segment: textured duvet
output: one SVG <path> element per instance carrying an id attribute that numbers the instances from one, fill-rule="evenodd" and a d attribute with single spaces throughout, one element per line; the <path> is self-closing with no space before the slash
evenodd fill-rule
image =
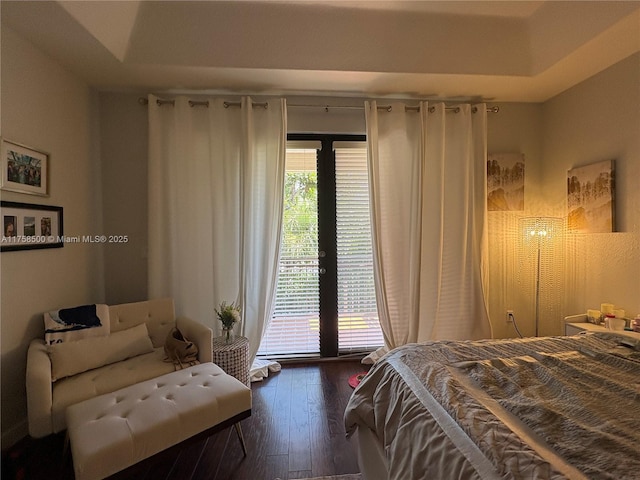
<path id="1" fill-rule="evenodd" d="M 624 337 L 612 334 L 595 334 L 580 336 L 462 342 L 432 342 L 404 346 L 394 350 L 378 361 L 354 392 L 344 413 L 348 436 L 358 429 L 371 429 L 384 451 L 389 479 L 405 480 L 492 479 L 640 479 L 640 342 L 626 340 L 629 345 L 620 345 Z"/>

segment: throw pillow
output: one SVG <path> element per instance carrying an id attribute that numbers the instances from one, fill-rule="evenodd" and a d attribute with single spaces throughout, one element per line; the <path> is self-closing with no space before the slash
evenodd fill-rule
<path id="1" fill-rule="evenodd" d="M 87 305 L 51 311 L 44 314 L 45 342 L 48 345 L 83 339 L 84 338 L 109 335 L 110 329 L 108 305 L 99 304 L 97 305 Z"/>
<path id="2" fill-rule="evenodd" d="M 117 362 L 136 356 L 152 352 L 153 346 L 148 334 L 147 326 L 143 323 L 129 329 L 113 333 L 107 336 L 87 338 L 75 341 L 69 341 L 48 346 L 48 350 L 52 366 L 52 382 L 57 380 L 106 365 Z"/>
<path id="3" fill-rule="evenodd" d="M 186 366 L 191 366 L 199 363 L 197 359 L 198 353 L 198 349 L 196 345 L 185 337 L 180 331 L 180 330 L 174 327 L 168 334 L 165 342 L 164 349 L 166 356 L 165 361 L 169 362 L 173 362 L 177 369 L 183 368 Z"/>

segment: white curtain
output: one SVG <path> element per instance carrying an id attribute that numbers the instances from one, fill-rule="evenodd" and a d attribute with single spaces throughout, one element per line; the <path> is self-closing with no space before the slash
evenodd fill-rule
<path id="1" fill-rule="evenodd" d="M 160 104 L 152 94 L 149 98 L 149 296 L 154 297 L 174 297 L 177 312 L 211 326 L 217 335 L 222 328 L 213 311 L 222 301 L 239 303 L 243 312 L 239 332 L 249 339 L 252 362 L 271 315 L 276 282 L 282 219 L 286 129 L 286 104 L 284 99 L 267 101 L 267 108 L 254 104 L 249 97 L 243 98 L 240 106 L 225 106 L 224 99 L 210 98 L 206 107 L 183 97 L 176 98 L 173 105 Z"/>
<path id="2" fill-rule="evenodd" d="M 410 343 L 433 339 L 467 339 L 490 338 L 492 334 L 487 312 L 486 293 L 487 234 L 486 229 L 486 105 L 460 105 L 456 111 L 448 111 L 443 104 L 421 103 L 419 111 L 408 109 L 401 103 L 392 104 L 391 111 L 378 111 L 376 101 L 365 102 L 369 157 L 370 185 L 375 284 L 379 315 L 387 349 Z"/>

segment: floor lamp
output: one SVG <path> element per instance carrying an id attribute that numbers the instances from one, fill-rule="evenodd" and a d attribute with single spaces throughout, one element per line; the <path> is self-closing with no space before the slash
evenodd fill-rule
<path id="1" fill-rule="evenodd" d="M 554 217 L 524 217 L 519 220 L 520 241 L 519 246 L 521 262 L 530 264 L 534 261 L 535 283 L 535 337 L 539 336 L 540 310 L 541 273 L 545 275 L 544 279 L 552 283 L 560 277 L 560 264 L 558 260 L 562 253 L 562 243 L 564 231 L 564 223 L 562 218 Z"/>

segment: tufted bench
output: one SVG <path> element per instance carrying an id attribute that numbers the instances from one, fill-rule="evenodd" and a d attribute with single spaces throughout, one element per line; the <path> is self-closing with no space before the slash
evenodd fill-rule
<path id="1" fill-rule="evenodd" d="M 251 414 L 251 390 L 235 378 L 227 374 L 218 366 L 209 362 L 177 371 L 75 404 L 67 408 L 66 417 L 76 480 L 104 478 L 176 444 L 202 433 L 208 435 L 221 428 L 234 424 L 246 455 L 244 442 L 238 422 Z"/>

